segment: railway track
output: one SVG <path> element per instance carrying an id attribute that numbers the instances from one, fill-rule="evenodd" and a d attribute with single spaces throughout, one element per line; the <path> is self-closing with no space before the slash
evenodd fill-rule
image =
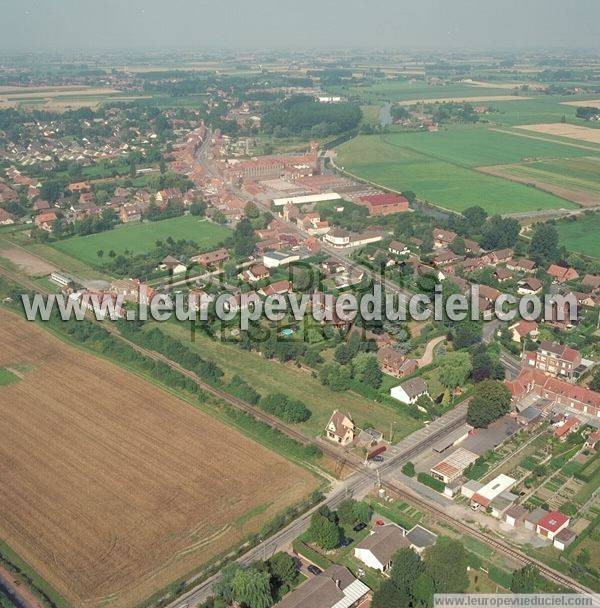
<path id="1" fill-rule="evenodd" d="M 390 481 L 384 480 L 380 481 L 375 471 L 365 467 L 362 461 L 352 454 L 341 453 L 332 447 L 319 444 L 318 446 L 324 454 L 337 460 L 344 458 L 344 465 L 353 470 L 355 475 L 370 478 L 374 484 L 378 482 L 384 488 L 408 501 L 440 521 L 446 522 L 455 529 L 476 539 L 498 552 L 522 564 L 534 564 L 543 576 L 560 585 L 580 593 L 593 593 L 590 589 L 580 583 L 548 566 L 542 562 L 523 553 L 504 542 L 493 537 L 449 515 L 442 509 L 410 491 Z M 139 345 L 121 335 L 114 326 L 104 324 L 105 328 L 116 338 L 122 341 L 138 352 L 156 361 L 160 361 L 192 380 L 205 391 L 235 407 L 248 413 L 304 445 L 316 444 L 311 438 L 258 408 L 203 381 L 193 372 L 187 370 L 163 355 Z M 463 423 L 463 419 L 459 418 L 449 427 L 444 428 L 419 442 L 409 449 L 399 454 L 380 467 L 379 475 L 408 460 L 415 454 L 422 450 L 424 444 L 429 444 L 437 438 Z M 49 294 L 30 280 L 22 277 L 16 277 L 11 273 L 0 267 L 0 275 L 33 291 Z"/>

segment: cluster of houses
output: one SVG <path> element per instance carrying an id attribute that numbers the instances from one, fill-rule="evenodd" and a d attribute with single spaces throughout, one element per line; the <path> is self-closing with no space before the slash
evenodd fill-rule
<path id="1" fill-rule="evenodd" d="M 277 604 L 275 608 L 367 608 L 371 605 L 372 591 L 367 585 L 352 575 L 347 568 L 334 564 L 318 575 L 310 578 L 296 589 L 288 594 Z M 396 524 L 377 521 L 367 537 L 354 547 L 354 558 L 360 563 L 387 576 L 393 565 L 393 558 L 400 549 L 410 548 L 419 554 L 437 542 L 437 535 L 419 525 L 414 526 L 411 530 L 407 530 Z"/>

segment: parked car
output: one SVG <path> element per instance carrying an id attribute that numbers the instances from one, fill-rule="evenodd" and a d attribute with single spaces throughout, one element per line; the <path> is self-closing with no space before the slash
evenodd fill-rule
<path id="1" fill-rule="evenodd" d="M 316 576 L 322 573 L 322 570 L 316 566 L 311 564 L 307 568 L 308 572 Z"/>
<path id="2" fill-rule="evenodd" d="M 371 458 L 372 463 L 373 462 L 383 462 L 384 460 L 383 456 L 379 455 L 377 455 Z"/>
<path id="3" fill-rule="evenodd" d="M 362 523 L 359 523 L 353 527 L 353 531 L 358 532 L 359 532 L 366 528 L 367 527 L 366 524 L 361 522 Z"/>
<path id="4" fill-rule="evenodd" d="M 354 543 L 354 539 L 350 538 L 345 538 L 340 542 L 341 547 L 347 547 L 352 544 L 353 541 Z"/>

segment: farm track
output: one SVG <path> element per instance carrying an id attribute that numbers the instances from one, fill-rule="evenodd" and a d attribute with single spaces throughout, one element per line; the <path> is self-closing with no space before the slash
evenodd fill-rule
<path id="1" fill-rule="evenodd" d="M 423 511 L 448 524 L 459 531 L 476 539 L 502 554 L 522 564 L 534 564 L 545 577 L 558 584 L 580 593 L 592 593 L 590 589 L 566 575 L 562 574 L 538 560 L 527 555 L 505 543 L 449 515 L 442 509 L 411 492 L 390 481 L 382 480 L 381 486 L 409 501 Z M 123 337 L 113 326 L 107 330 L 115 337 L 121 340 L 135 350 L 154 360 L 163 362 L 192 380 L 205 391 L 223 400 L 236 408 L 251 414 L 293 439 L 305 445 L 316 443 L 301 432 L 288 426 L 281 421 L 244 401 L 204 382 L 195 374 L 160 354 L 142 347 Z M 353 470 L 357 478 L 369 477 L 375 482 L 378 477 L 372 470 L 366 469 L 357 457 L 347 454 L 343 454 L 328 445 L 319 443 L 318 446 L 324 454 L 337 460 L 343 459 L 343 464 Z M 379 470 L 379 474 L 407 461 L 416 453 L 423 448 L 423 444 L 429 444 L 437 438 L 433 435 L 387 462 Z M 1 275 L 30 289 L 40 291 L 40 287 L 28 280 L 21 277 L 15 278 L 13 274 L 0 268 Z M 445 428 L 438 435 L 446 434 L 449 429 Z"/>

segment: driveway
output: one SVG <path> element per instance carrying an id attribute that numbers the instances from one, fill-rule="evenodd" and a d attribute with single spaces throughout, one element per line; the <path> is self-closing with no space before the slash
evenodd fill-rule
<path id="1" fill-rule="evenodd" d="M 446 336 L 440 336 L 433 339 L 427 343 L 423 356 L 419 359 L 417 361 L 419 367 L 423 367 L 432 363 L 433 359 L 434 350 L 437 345 L 446 340 Z"/>

